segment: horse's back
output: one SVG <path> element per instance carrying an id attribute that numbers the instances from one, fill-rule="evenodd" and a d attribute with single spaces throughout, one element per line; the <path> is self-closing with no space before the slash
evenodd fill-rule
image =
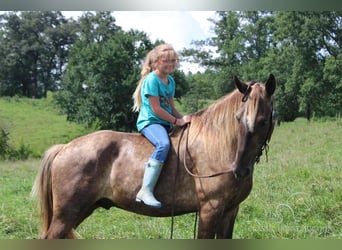
<path id="1" fill-rule="evenodd" d="M 63 146 L 53 161 L 52 170 L 53 181 L 56 185 L 60 193 L 67 192 L 76 188 L 75 190 L 82 190 L 86 192 L 90 190 L 97 190 L 99 193 L 106 192 L 110 194 L 108 187 L 111 181 L 111 176 L 113 176 L 113 165 L 117 168 L 121 168 L 125 161 L 128 165 L 133 157 L 138 151 L 135 146 L 143 144 L 147 149 L 149 146 L 141 135 L 134 133 L 126 133 L 107 130 L 101 130 L 75 139 Z"/>

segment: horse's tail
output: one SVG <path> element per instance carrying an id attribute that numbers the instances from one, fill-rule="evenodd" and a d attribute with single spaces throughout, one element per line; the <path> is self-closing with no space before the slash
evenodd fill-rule
<path id="1" fill-rule="evenodd" d="M 53 146 L 46 151 L 39 170 L 34 183 L 32 189 L 31 195 L 37 197 L 37 203 L 38 209 L 40 216 L 40 237 L 44 238 L 50 226 L 53 214 L 53 205 L 52 186 L 51 171 L 52 163 L 56 156 L 60 152 L 64 145 L 63 144 L 59 144 Z M 70 235 L 67 236 L 73 238 L 73 232 L 70 232 Z"/>

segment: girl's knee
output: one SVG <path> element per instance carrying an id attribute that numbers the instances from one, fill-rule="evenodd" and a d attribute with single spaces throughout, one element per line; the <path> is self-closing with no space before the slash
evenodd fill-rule
<path id="1" fill-rule="evenodd" d="M 170 141 L 168 140 L 161 140 L 157 146 L 161 151 L 168 152 L 170 148 Z"/>

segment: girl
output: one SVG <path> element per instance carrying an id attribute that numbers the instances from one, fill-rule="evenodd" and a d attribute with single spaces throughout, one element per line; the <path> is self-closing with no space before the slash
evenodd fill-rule
<path id="1" fill-rule="evenodd" d="M 190 122 L 190 116 L 182 116 L 177 110 L 174 105 L 175 83 L 173 77 L 169 75 L 176 69 L 178 62 L 178 55 L 170 44 L 160 44 L 148 53 L 142 68 L 141 74 L 141 78 L 133 95 L 134 102 L 133 111 L 139 111 L 137 122 L 137 130 L 150 141 L 155 147 L 155 149 L 150 157 L 145 169 L 142 186 L 136 197 L 136 202 L 142 202 L 146 205 L 159 208 L 161 204 L 153 195 L 154 188 L 157 182 L 163 166 L 167 158 L 170 146 L 168 133 L 173 125 L 182 126 Z"/>

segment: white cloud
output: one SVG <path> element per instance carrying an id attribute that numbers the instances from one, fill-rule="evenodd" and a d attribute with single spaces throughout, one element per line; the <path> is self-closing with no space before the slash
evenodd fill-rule
<path id="1" fill-rule="evenodd" d="M 205 17 L 209 18 L 213 12 L 207 11 L 200 12 L 178 11 L 120 11 L 114 12 L 114 16 L 116 19 L 117 25 L 122 27 L 125 31 L 132 28 L 143 31 L 147 33 L 153 42 L 157 39 L 161 39 L 168 43 L 172 44 L 176 50 L 181 50 L 189 47 L 192 40 L 201 40 L 205 39 L 210 35 L 209 28 L 210 23 Z"/>
<path id="2" fill-rule="evenodd" d="M 208 18 L 215 19 L 215 12 L 213 11 L 191 11 L 190 13 L 200 26 L 202 31 L 203 31 L 206 38 L 213 36 L 213 32 L 212 29 L 213 23 L 207 19 L 210 19 Z"/>
<path id="3" fill-rule="evenodd" d="M 214 11 L 195 11 L 193 12 L 187 11 L 120 11 L 114 13 L 117 25 L 122 27 L 124 30 L 135 29 L 146 32 L 153 42 L 157 39 L 161 39 L 168 43 L 172 44 L 176 51 L 180 51 L 184 48 L 191 48 L 191 42 L 197 40 L 204 40 L 212 36 L 211 27 L 211 22 L 209 22 L 207 18 L 214 17 Z M 199 67 L 197 64 L 192 64 L 184 62 L 181 62 L 181 68 L 184 72 L 193 71 L 191 72 L 203 71 L 204 69 Z"/>
<path id="4" fill-rule="evenodd" d="M 181 50 L 189 47 L 192 40 L 203 40 L 213 35 L 210 30 L 211 24 L 207 19 L 214 16 L 215 11 L 114 11 L 113 14 L 116 20 L 116 24 L 125 30 L 134 29 L 146 32 L 153 42 L 157 39 L 161 39 L 168 43 L 172 44 L 176 50 Z M 68 18 L 74 18 L 75 20 L 83 14 L 79 11 L 62 11 L 63 15 Z"/>

